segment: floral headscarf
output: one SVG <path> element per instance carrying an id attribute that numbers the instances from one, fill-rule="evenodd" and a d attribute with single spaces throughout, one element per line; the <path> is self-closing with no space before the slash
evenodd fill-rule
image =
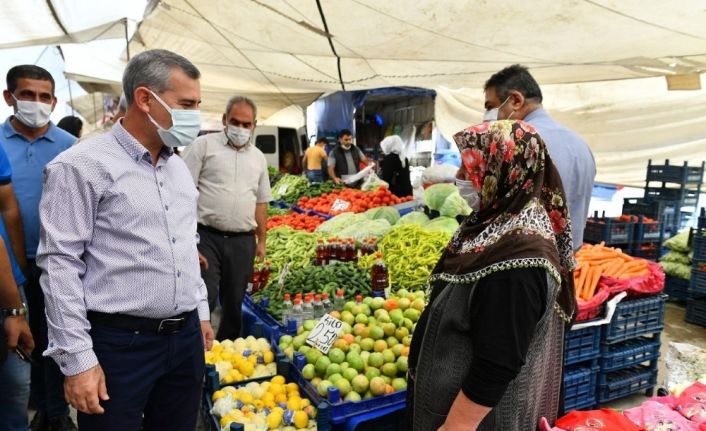
<path id="1" fill-rule="evenodd" d="M 534 127 L 525 122 L 504 120 L 476 125 L 457 133 L 454 138 L 460 149 L 467 178 L 480 193 L 480 209 L 469 216 L 458 229 L 429 280 L 468 284 L 495 272 L 515 268 L 538 267 L 545 268 L 562 286 L 555 308 L 565 320 L 570 321 L 576 307 L 572 271 L 575 265 L 573 254 L 570 223 L 565 196 L 559 174 L 548 155 L 545 144 Z"/>

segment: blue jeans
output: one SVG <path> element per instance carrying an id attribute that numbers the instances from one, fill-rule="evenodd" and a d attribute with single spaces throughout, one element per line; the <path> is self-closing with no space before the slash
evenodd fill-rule
<path id="1" fill-rule="evenodd" d="M 69 415 L 69 407 L 64 396 L 64 376 L 53 359 L 42 355 L 48 346 L 47 322 L 45 311 L 44 295 L 39 282 L 41 271 L 37 266 L 35 259 L 28 259 L 27 284 L 26 290 L 28 307 L 34 311 L 29 318 L 29 322 L 36 346 L 32 355 L 34 362 L 31 372 L 31 396 L 39 412 L 44 412 L 49 419 Z"/>
<path id="2" fill-rule="evenodd" d="M 22 361 L 15 352 L 8 352 L 8 358 L 0 370 L 0 429 L 10 431 L 20 430 L 26 431 L 29 425 L 27 412 L 29 399 L 30 377 L 31 368 L 29 363 Z M 20 286 L 20 295 L 24 298 L 23 290 Z M 0 318 L 0 328 L 4 322 L 2 318 Z"/>
<path id="3" fill-rule="evenodd" d="M 201 396 L 204 371 L 204 351 L 199 319 L 197 313 L 193 311 L 181 332 L 170 335 L 159 335 L 155 333 L 129 331 L 93 324 L 90 333 L 96 355 L 106 377 L 106 384 L 109 400 L 100 402 L 106 413 L 96 415 L 78 414 L 78 428 L 82 431 L 163 431 L 193 431 L 196 425 Z"/>
<path id="4" fill-rule="evenodd" d="M 318 169 L 320 170 L 308 170 L 307 173 L 307 178 L 310 183 L 322 183 L 323 181 L 323 175 L 322 170 Z"/>

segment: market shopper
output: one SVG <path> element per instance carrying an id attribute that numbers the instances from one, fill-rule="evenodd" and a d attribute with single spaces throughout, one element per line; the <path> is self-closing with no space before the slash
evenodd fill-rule
<path id="1" fill-rule="evenodd" d="M 26 269 L 27 283 L 25 287 L 29 309 L 34 310 L 29 316 L 29 322 L 37 344 L 33 357 L 31 392 L 37 411 L 30 426 L 31 430 L 76 430 L 75 425 L 69 415 L 69 408 L 64 396 L 63 387 L 64 377 L 52 359 L 42 357 L 42 353 L 47 347 L 47 323 L 44 311 L 44 299 L 39 282 L 40 273 L 35 260 L 40 234 L 39 205 L 43 187 L 43 172 L 46 165 L 58 155 L 72 146 L 76 141 L 76 137 L 50 122 L 50 116 L 56 105 L 55 83 L 51 74 L 43 68 L 31 64 L 12 67 L 7 73 L 4 97 L 7 104 L 13 107 L 14 114 L 5 121 L 0 139 L 0 144 L 7 154 L 14 172 L 13 184 L 22 218 L 25 253 L 19 258 Z"/>
<path id="2" fill-rule="evenodd" d="M 310 183 L 323 183 L 323 177 L 322 162 L 326 161 L 328 157 L 325 151 L 325 148 L 328 142 L 326 138 L 321 137 L 316 140 L 315 145 L 308 148 L 303 157 L 302 162 L 308 179 Z"/>
<path id="3" fill-rule="evenodd" d="M 396 135 L 385 137 L 380 143 L 384 156 L 380 164 L 381 179 L 389 184 L 389 190 L 395 195 L 399 197 L 412 196 L 412 190 L 408 159 L 404 156 L 404 145 L 402 139 Z"/>
<path id="4" fill-rule="evenodd" d="M 560 178 L 545 148 L 544 142 L 533 126 L 523 122 L 500 121 L 471 127 L 455 135 L 466 169 L 459 183 L 460 192 L 475 210 L 460 226 L 432 273 L 429 303 L 417 325 L 410 352 L 410 429 L 426 431 L 486 430 L 519 431 L 533 430 L 542 416 L 554 422 L 559 405 L 564 324 L 571 319 L 575 309 L 571 229 Z"/>
<path id="5" fill-rule="evenodd" d="M 25 282 L 25 278 L 15 257 L 3 216 L 0 216 L 0 324 L 4 338 L 0 338 L 0 429 L 11 431 L 27 430 L 28 424 L 27 412 L 30 389 L 30 364 L 20 358 L 16 351 L 18 347 L 26 353 L 31 353 L 34 348 L 34 341 L 26 318 L 27 309 L 22 286 Z M 0 146 L 0 208 L 18 207 L 11 185 L 12 169 L 4 150 Z"/>
<path id="6" fill-rule="evenodd" d="M 236 339 L 240 334 L 242 319 L 241 305 L 253 270 L 254 259 L 264 260 L 268 203 L 272 200 L 267 164 L 264 154 L 251 143 L 256 124 L 257 106 L 248 97 L 236 96 L 229 100 L 222 118 L 223 131 L 201 136 L 185 150 L 182 156 L 199 191 L 198 214 L 199 251 L 207 264 L 202 267 L 202 275 L 208 288 L 209 305 L 213 311 L 219 299 L 222 307 L 222 315 L 216 339 Z"/>
<path id="7" fill-rule="evenodd" d="M 587 143 L 574 132 L 554 120 L 542 106 L 543 97 L 539 85 L 526 68 L 520 65 L 512 65 L 491 76 L 485 84 L 485 120 L 497 120 L 508 119 L 523 120 L 535 126 L 543 139 L 562 180 L 567 197 L 572 223 L 574 248 L 579 249 L 583 242 L 583 234 L 588 213 L 596 172 L 595 160 Z"/>
<path id="8" fill-rule="evenodd" d="M 200 276 L 196 232 L 197 192 L 182 159 L 173 155 L 173 148 L 190 144 L 201 129 L 199 71 L 189 60 L 167 50 L 149 50 L 136 55 L 128 64 L 122 77 L 128 108 L 125 117 L 114 125 L 113 130 L 64 152 L 47 165 L 40 211 L 42 234 L 37 255 L 49 326 L 49 347 L 44 354 L 53 358 L 66 376 L 64 389 L 67 400 L 79 411 L 78 422 L 80 430 L 193 430 L 196 424 L 204 369 L 204 347 L 210 348 L 213 335 L 210 325 L 206 288 Z"/>
<path id="9" fill-rule="evenodd" d="M 350 130 L 344 129 L 339 132 L 338 144 L 330 153 L 328 159 L 328 170 L 329 176 L 336 184 L 340 184 L 345 181 L 347 177 L 357 174 L 360 170 L 361 163 L 368 164 L 369 160 L 357 146 L 353 145 L 353 138 Z M 363 181 L 357 181 L 349 186 L 355 187 L 360 185 Z"/>
<path id="10" fill-rule="evenodd" d="M 57 127 L 67 132 L 73 136 L 77 138 L 81 138 L 83 134 L 83 121 L 79 118 L 75 116 L 65 116 L 57 123 Z"/>

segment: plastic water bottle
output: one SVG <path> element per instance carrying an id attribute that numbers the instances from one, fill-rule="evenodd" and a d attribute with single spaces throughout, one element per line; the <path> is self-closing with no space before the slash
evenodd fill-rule
<path id="1" fill-rule="evenodd" d="M 312 299 L 311 295 L 307 295 L 305 298 L 303 306 L 303 320 L 310 320 L 314 318 L 314 309 L 312 303 Z"/>
<path id="2" fill-rule="evenodd" d="M 336 297 L 334 299 L 334 310 L 341 311 L 343 310 L 345 303 L 345 299 L 343 294 L 343 290 L 339 289 L 336 293 Z"/>
<path id="3" fill-rule="evenodd" d="M 334 308 L 333 304 L 329 298 L 329 294 L 327 293 L 323 293 L 322 296 L 322 303 L 325 315 L 331 312 Z"/>
<path id="4" fill-rule="evenodd" d="M 284 299 L 282 303 L 282 321 L 283 325 L 287 325 L 288 320 L 293 308 L 293 304 L 291 300 L 291 297 L 289 293 L 284 294 Z"/>
<path id="5" fill-rule="evenodd" d="M 324 314 L 325 313 L 323 304 L 321 299 L 321 295 L 317 294 L 316 294 L 314 298 L 315 298 L 313 304 L 313 318 L 316 319 L 320 319 Z"/>
<path id="6" fill-rule="evenodd" d="M 301 303 L 301 299 L 296 298 L 294 301 L 293 307 L 291 312 L 289 315 L 289 321 L 296 321 L 296 327 L 298 328 L 302 326 L 303 322 L 303 308 Z"/>

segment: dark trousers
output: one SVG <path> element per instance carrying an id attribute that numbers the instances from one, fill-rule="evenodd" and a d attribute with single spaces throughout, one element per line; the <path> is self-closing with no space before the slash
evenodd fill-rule
<path id="1" fill-rule="evenodd" d="M 192 312 L 180 333 L 169 335 L 159 335 L 155 333 L 130 331 L 93 324 L 90 332 L 95 353 L 106 377 L 106 384 L 109 400 L 101 403 L 105 410 L 105 414 L 97 415 L 78 414 L 78 426 L 81 431 L 162 431 L 192 431 L 196 428 L 204 370 L 204 358 L 203 341 L 197 312 Z"/>
<path id="2" fill-rule="evenodd" d="M 36 265 L 36 260 L 28 260 L 27 281 L 25 292 L 27 299 L 28 307 L 31 311 L 29 315 L 29 325 L 35 341 L 35 348 L 32 354 L 34 362 L 31 371 L 31 382 L 30 389 L 31 397 L 36 405 L 38 411 L 46 413 L 47 417 L 51 419 L 69 414 L 69 408 L 64 396 L 64 377 L 58 366 L 53 359 L 41 356 L 48 346 L 47 324 L 45 310 L 44 295 L 39 282 L 41 271 Z"/>
<path id="3" fill-rule="evenodd" d="M 201 239 L 197 249 L 208 261 L 208 269 L 201 268 L 202 277 L 207 285 L 209 305 L 210 310 L 214 310 L 219 299 L 222 307 L 222 316 L 216 336 L 218 340 L 239 338 L 242 325 L 242 303 L 252 272 L 255 254 L 256 242 L 254 235 L 229 236 L 218 234 L 200 227 L 198 231 Z"/>

